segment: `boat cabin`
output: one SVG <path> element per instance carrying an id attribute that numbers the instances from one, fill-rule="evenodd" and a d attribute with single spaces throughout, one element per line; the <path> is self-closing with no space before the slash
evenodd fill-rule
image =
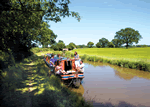
<path id="1" fill-rule="evenodd" d="M 78 83 L 84 78 L 84 74 L 80 72 L 77 72 L 76 69 L 75 64 L 75 60 L 73 59 L 64 58 L 64 57 L 59 58 L 56 56 L 54 56 L 54 59 L 58 60 L 56 61 L 55 62 L 56 67 L 60 61 L 63 63 L 62 66 L 62 70 L 63 70 L 67 73 L 60 76 L 62 80 L 69 80 L 73 82 L 74 85 L 75 83 L 76 87 L 79 87 L 80 84 Z M 48 67 L 52 68 L 50 66 L 50 62 L 51 54 L 47 54 L 44 56 L 44 60 L 48 66 Z M 51 71 L 54 72 L 56 71 Z"/>

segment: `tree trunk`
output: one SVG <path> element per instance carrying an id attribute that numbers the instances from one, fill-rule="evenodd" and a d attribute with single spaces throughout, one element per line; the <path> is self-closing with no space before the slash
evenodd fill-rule
<path id="1" fill-rule="evenodd" d="M 128 48 L 128 42 L 125 44 L 127 44 L 126 47 L 127 50 Z"/>

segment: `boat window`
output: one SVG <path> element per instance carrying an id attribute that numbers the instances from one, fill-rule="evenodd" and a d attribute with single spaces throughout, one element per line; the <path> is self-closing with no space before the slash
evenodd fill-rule
<path id="1" fill-rule="evenodd" d="M 72 68 L 72 61 L 65 61 L 65 71 L 71 70 Z"/>

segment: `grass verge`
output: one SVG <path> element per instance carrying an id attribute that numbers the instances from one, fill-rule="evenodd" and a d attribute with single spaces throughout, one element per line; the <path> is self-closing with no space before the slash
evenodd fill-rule
<path id="1" fill-rule="evenodd" d="M 41 56 L 33 55 L 32 57 L 26 58 L 21 62 L 13 66 L 3 70 L 2 72 L 1 81 L 1 87 L 0 92 L 1 90 L 1 96 L 3 99 L 1 102 L 1 106 L 10 107 L 8 106 L 21 107 L 32 107 L 30 106 L 37 107 L 45 106 L 56 107 L 91 107 L 90 103 L 85 101 L 82 96 L 80 96 L 76 93 L 69 90 L 65 85 L 60 82 L 60 79 L 53 75 L 49 77 L 50 76 L 47 76 L 50 70 L 46 65 L 43 60 L 43 56 Z"/>

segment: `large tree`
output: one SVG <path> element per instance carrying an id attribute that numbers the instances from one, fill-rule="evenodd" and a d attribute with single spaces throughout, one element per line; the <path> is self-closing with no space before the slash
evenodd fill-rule
<path id="1" fill-rule="evenodd" d="M 74 45 L 76 44 L 72 42 L 71 43 L 70 42 L 68 46 L 67 44 L 67 48 L 70 50 L 72 50 L 78 46 Z"/>
<path id="2" fill-rule="evenodd" d="M 109 42 L 108 45 L 109 48 L 114 48 L 116 46 L 111 42 Z"/>
<path id="3" fill-rule="evenodd" d="M 134 41 L 137 45 L 138 42 L 142 37 L 139 32 L 140 31 L 135 30 L 132 28 L 126 28 L 124 29 L 119 30 L 121 31 L 116 32 L 115 39 L 118 39 L 122 42 L 120 43 L 126 44 L 126 48 L 130 47 L 128 46 L 131 45 L 132 45 Z"/>
<path id="4" fill-rule="evenodd" d="M 58 43 L 65 43 L 61 40 L 59 40 Z"/>
<path id="5" fill-rule="evenodd" d="M 115 48 L 117 48 L 121 46 L 122 45 L 121 40 L 117 39 L 113 39 L 111 42 L 115 45 Z"/>
<path id="6" fill-rule="evenodd" d="M 90 41 L 90 42 L 87 43 L 87 45 L 90 49 L 91 48 L 93 47 L 94 43 Z"/>
<path id="7" fill-rule="evenodd" d="M 65 48 L 66 47 L 64 43 L 60 42 L 59 43 L 58 42 L 56 46 L 60 52 L 61 50 L 62 52 L 63 48 Z"/>
<path id="8" fill-rule="evenodd" d="M 42 30 L 41 28 L 41 24 L 42 20 L 47 21 L 52 21 L 57 22 L 61 21 L 61 17 L 65 18 L 64 17 L 72 15 L 73 17 L 77 18 L 78 21 L 80 21 L 80 17 L 78 13 L 71 11 L 69 11 L 69 9 L 68 4 L 71 2 L 68 0 L 25 0 L 1 0 L 0 3 L 0 27 L 0 49 L 4 50 L 2 51 L 7 51 L 10 47 L 8 46 L 13 46 L 16 42 L 17 38 L 23 38 L 22 34 L 26 33 L 28 38 L 24 39 L 24 42 L 28 42 L 26 44 L 28 43 L 29 40 L 35 40 L 36 36 L 40 36 L 37 34 Z M 13 41 L 13 45 L 9 45 L 9 41 Z M 54 42 L 53 39 L 52 42 Z"/>
<path id="9" fill-rule="evenodd" d="M 34 36 L 33 40 L 36 42 L 38 42 L 36 41 L 40 42 L 40 45 L 41 43 L 43 47 L 48 47 L 46 46 L 51 45 L 55 43 L 56 41 L 55 40 L 57 36 L 56 33 L 55 35 L 53 31 L 48 28 L 50 27 L 46 22 L 42 22 L 39 29 L 37 30 L 38 31 L 34 30 L 34 35 L 38 35 L 39 36 Z"/>
<path id="10" fill-rule="evenodd" d="M 102 47 L 99 41 L 96 45 L 97 48 L 101 48 Z"/>
<path id="11" fill-rule="evenodd" d="M 108 39 L 104 38 L 100 38 L 102 39 L 99 39 L 99 42 L 102 47 L 102 48 L 107 47 L 108 43 L 109 43 Z"/>

